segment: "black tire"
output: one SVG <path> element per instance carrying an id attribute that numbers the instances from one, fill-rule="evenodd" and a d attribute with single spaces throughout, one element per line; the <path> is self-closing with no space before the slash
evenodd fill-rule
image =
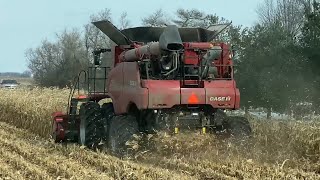
<path id="1" fill-rule="evenodd" d="M 95 102 L 88 102 L 81 105 L 79 112 L 80 119 L 79 138 L 78 140 L 79 144 L 87 147 L 91 149 L 97 149 L 102 139 L 104 130 L 102 120 L 103 122 L 103 118 L 99 104 Z"/>
<path id="2" fill-rule="evenodd" d="M 104 130 L 103 139 L 105 142 L 108 141 L 108 136 L 110 124 L 111 120 L 114 115 L 114 111 L 113 104 L 111 103 L 105 103 L 101 106 L 101 110 L 103 118 L 103 122 Z"/>
<path id="3" fill-rule="evenodd" d="M 232 137 L 237 138 L 244 138 L 251 137 L 252 133 L 252 129 L 249 122 L 245 117 L 235 116 L 231 116 L 227 118 L 227 130 Z"/>
<path id="4" fill-rule="evenodd" d="M 113 105 L 112 103 L 105 103 L 101 106 L 102 114 L 105 118 L 110 119 L 112 118 L 114 114 L 114 110 Z"/>
<path id="5" fill-rule="evenodd" d="M 117 116 L 113 116 L 110 123 L 109 135 L 108 140 L 108 147 L 112 154 L 116 155 L 117 156 L 122 157 L 126 155 L 131 155 L 132 151 L 131 152 L 130 147 L 126 146 L 126 142 L 129 141 L 134 140 L 133 134 L 137 134 L 138 136 L 139 130 L 139 129 L 137 121 L 135 117 L 131 115 L 119 115 Z"/>
<path id="6" fill-rule="evenodd" d="M 225 130 L 226 129 L 224 121 L 225 122 L 226 122 L 228 117 L 227 117 L 226 113 L 222 110 L 221 109 L 217 109 L 213 114 L 210 120 L 211 120 L 209 126 L 210 124 L 209 131 L 210 132 L 218 135 L 219 134 Z"/>

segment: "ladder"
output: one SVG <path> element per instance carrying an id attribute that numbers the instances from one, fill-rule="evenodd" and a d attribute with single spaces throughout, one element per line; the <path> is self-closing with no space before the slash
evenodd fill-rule
<path id="1" fill-rule="evenodd" d="M 203 86 L 203 81 L 200 75 L 201 73 L 201 69 L 202 69 L 200 65 L 199 64 L 195 65 L 191 64 L 183 64 L 182 69 L 181 83 L 180 83 L 182 88 L 202 88 Z M 190 71 L 191 69 L 193 72 L 192 74 Z"/>

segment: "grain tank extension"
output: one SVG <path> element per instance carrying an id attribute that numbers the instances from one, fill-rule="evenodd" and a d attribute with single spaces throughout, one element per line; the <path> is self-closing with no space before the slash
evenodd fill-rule
<path id="1" fill-rule="evenodd" d="M 179 28 L 173 24 L 166 27 L 138 27 L 119 30 L 107 20 L 92 23 L 112 40 L 116 45 L 109 49 L 98 49 L 94 51 L 94 64 L 86 71 L 81 71 L 85 75 L 85 82 L 87 83 L 86 94 L 75 97 L 74 93 L 80 82 L 78 77 L 70 97 L 67 113 L 57 112 L 53 114 L 53 137 L 56 142 L 75 142 L 91 148 L 95 148 L 103 144 L 113 152 L 122 155 L 126 150 L 125 144 L 136 133 L 155 133 L 159 131 L 165 131 L 176 133 L 189 129 L 198 129 L 203 133 L 225 134 L 239 137 L 251 135 L 251 129 L 247 120 L 242 117 L 228 117 L 223 110 L 235 110 L 240 108 L 240 93 L 234 79 L 233 52 L 228 44 L 212 41 L 228 25 L 217 25 L 208 29 L 198 28 Z M 110 53 L 113 57 L 105 60 L 99 57 L 103 53 Z M 102 90 L 97 88 L 97 82 L 103 80 Z M 112 67 L 104 67 L 105 62 L 112 62 Z M 97 72 L 105 71 L 102 78 L 97 76 Z"/>

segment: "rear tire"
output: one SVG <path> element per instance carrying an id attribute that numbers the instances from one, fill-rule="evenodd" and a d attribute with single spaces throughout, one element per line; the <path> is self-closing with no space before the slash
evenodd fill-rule
<path id="1" fill-rule="evenodd" d="M 118 115 L 120 116 L 115 116 L 111 119 L 109 133 L 108 142 L 108 146 L 112 154 L 122 157 L 126 155 L 130 155 L 131 153 L 130 146 L 129 148 L 126 144 L 127 141 L 135 140 L 134 139 L 133 135 L 139 133 L 139 129 L 137 121 L 135 117 L 131 115 Z"/>
<path id="2" fill-rule="evenodd" d="M 98 148 L 100 142 L 101 142 L 103 135 L 103 131 L 104 131 L 102 122 L 103 118 L 99 104 L 95 102 L 88 102 L 81 105 L 79 114 L 80 118 L 79 140 L 79 145 L 85 146 L 91 149 L 95 149 Z"/>
<path id="3" fill-rule="evenodd" d="M 226 122 L 228 117 L 224 111 L 220 109 L 217 109 L 213 114 L 213 118 L 209 119 L 211 120 L 209 125 L 212 127 L 209 127 L 209 131 L 217 135 L 223 134 L 225 129 L 226 129 Z"/>
<path id="4" fill-rule="evenodd" d="M 101 110 L 103 118 L 103 126 L 104 128 L 103 139 L 106 143 L 108 141 L 108 137 L 110 124 L 111 120 L 114 115 L 114 111 L 113 104 L 111 103 L 105 103 L 101 106 Z"/>
<path id="5" fill-rule="evenodd" d="M 112 103 L 104 103 L 101 107 L 103 116 L 107 118 L 107 119 L 111 119 L 114 114 L 114 110 L 113 105 Z"/>
<path id="6" fill-rule="evenodd" d="M 245 117 L 235 116 L 229 116 L 227 122 L 227 129 L 231 136 L 235 137 L 236 138 L 243 138 L 250 137 L 252 134 L 252 129 L 249 122 Z"/>

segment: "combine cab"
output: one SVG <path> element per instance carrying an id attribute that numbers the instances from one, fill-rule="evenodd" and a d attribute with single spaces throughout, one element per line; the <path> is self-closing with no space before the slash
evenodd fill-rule
<path id="1" fill-rule="evenodd" d="M 248 136 L 252 133 L 247 119 L 240 117 L 227 117 L 223 110 L 234 110 L 239 108 L 240 94 L 234 79 L 233 56 L 231 48 L 226 43 L 216 43 L 211 41 L 228 25 L 212 26 L 210 30 L 199 28 L 179 28 L 173 25 L 165 27 L 141 27 L 131 28 L 120 31 L 108 21 L 101 21 L 92 23 L 109 37 L 117 45 L 110 49 L 99 49 L 94 52 L 94 65 L 87 71 L 80 72 L 86 75 L 87 89 L 85 95 L 74 97 L 75 88 L 71 92 L 67 114 L 59 112 L 54 113 L 53 124 L 53 137 L 56 142 L 76 142 L 91 148 L 97 148 L 102 141 L 113 153 L 122 154 L 126 151 L 125 144 L 135 133 L 153 133 L 164 130 L 176 133 L 185 129 L 198 129 L 202 132 L 223 133 L 234 136 Z M 107 61 L 113 63 L 112 67 L 102 66 L 103 62 L 99 56 L 103 53 L 113 54 Z M 79 76 L 77 82 L 79 86 Z"/>

